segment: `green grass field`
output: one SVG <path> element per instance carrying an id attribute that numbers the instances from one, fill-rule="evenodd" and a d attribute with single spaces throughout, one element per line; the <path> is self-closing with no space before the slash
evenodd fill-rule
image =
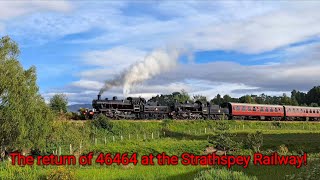
<path id="1" fill-rule="evenodd" d="M 252 164 L 246 169 L 239 166 L 233 166 L 230 171 L 218 170 L 225 167 L 187 166 L 180 165 L 174 166 L 144 166 L 139 164 L 136 166 L 122 166 L 114 165 L 110 166 L 102 165 L 84 166 L 52 167 L 54 166 L 40 167 L 36 166 L 30 167 L 20 167 L 9 165 L 2 163 L 0 167 L 0 177 L 3 179 L 28 179 L 43 178 L 52 174 L 70 174 L 76 179 L 195 179 L 210 179 L 214 174 L 218 174 L 223 179 L 233 178 L 236 179 L 250 179 L 255 177 L 259 179 L 317 179 L 317 173 L 320 169 L 319 153 L 320 151 L 320 123 L 314 122 L 281 122 L 280 125 L 272 122 L 232 121 L 228 121 L 229 131 L 236 134 L 235 139 L 240 142 L 245 140 L 248 133 L 253 133 L 257 131 L 263 131 L 263 145 L 260 149 L 264 152 L 278 150 L 280 146 L 285 146 L 288 150 L 287 154 L 294 154 L 304 152 L 308 152 L 308 165 L 298 169 L 292 166 L 255 166 Z M 89 122 L 57 122 L 57 144 L 52 146 L 49 152 L 53 150 L 61 151 L 62 154 L 69 154 L 71 143 L 73 152 L 77 154 L 81 150 L 82 155 L 93 151 L 96 155 L 101 152 L 114 154 L 118 152 L 123 153 L 127 152 L 130 154 L 137 152 L 139 156 L 151 153 L 156 154 L 164 152 L 169 155 L 180 155 L 184 152 L 197 154 L 201 154 L 206 147 L 209 146 L 208 139 L 213 138 L 216 133 L 217 121 L 130 121 L 122 120 L 120 121 L 112 121 L 113 125 L 113 133 L 91 127 Z M 237 154 L 252 154 L 251 150 L 240 150 Z M 236 171 L 240 173 L 230 173 Z M 308 173 L 314 174 L 309 176 Z M 213 168 L 217 170 L 209 170 Z"/>

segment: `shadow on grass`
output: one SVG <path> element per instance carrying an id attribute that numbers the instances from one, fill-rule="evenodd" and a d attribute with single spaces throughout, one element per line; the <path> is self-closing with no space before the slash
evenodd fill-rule
<path id="1" fill-rule="evenodd" d="M 272 150 L 278 150 L 280 145 L 285 145 L 288 149 L 288 151 L 292 152 L 294 151 L 298 153 L 304 152 L 309 153 L 319 153 L 320 151 L 320 134 L 318 133 L 287 133 L 283 134 L 264 134 L 263 137 L 263 144 L 262 149 L 265 150 L 269 149 Z M 237 136 L 235 137 L 237 141 L 243 141 L 247 138 L 247 133 L 237 133 Z"/>
<path id="2" fill-rule="evenodd" d="M 302 152 L 313 153 L 319 153 L 320 151 L 320 134 L 318 133 L 286 133 L 282 134 L 264 134 L 263 137 L 263 143 L 262 150 L 278 150 L 280 145 L 285 145 L 291 153 L 292 152 L 294 151 L 298 153 Z M 164 129 L 165 133 L 166 133 L 166 137 L 168 137 L 180 140 L 182 139 L 191 140 L 206 140 L 214 138 L 214 135 L 211 134 L 207 135 L 195 135 L 184 133 L 171 131 L 167 129 Z M 245 142 L 245 141 L 247 137 L 248 133 L 236 133 L 238 134 L 234 137 L 236 141 L 241 142 Z"/>

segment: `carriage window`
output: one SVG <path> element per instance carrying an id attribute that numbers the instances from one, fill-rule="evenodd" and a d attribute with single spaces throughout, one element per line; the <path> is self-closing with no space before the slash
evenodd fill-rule
<path id="1" fill-rule="evenodd" d="M 289 108 L 288 111 L 289 112 L 292 110 Z"/>
<path id="2" fill-rule="evenodd" d="M 275 112 L 278 112 L 278 110 L 279 109 L 275 108 Z"/>
<path id="3" fill-rule="evenodd" d="M 248 111 L 251 111 L 252 110 L 251 107 L 248 107 Z"/>
<path id="4" fill-rule="evenodd" d="M 273 108 L 270 108 L 270 112 L 273 112 Z"/>
<path id="5" fill-rule="evenodd" d="M 265 111 L 266 112 L 270 111 L 269 110 L 266 106 Z"/>
<path id="6" fill-rule="evenodd" d="M 256 111 L 256 107 L 253 107 L 253 111 Z"/>
<path id="7" fill-rule="evenodd" d="M 237 111 L 240 111 L 240 107 L 238 105 L 236 108 Z"/>
<path id="8" fill-rule="evenodd" d="M 244 106 L 242 106 L 242 111 L 246 111 L 246 107 Z"/>
<path id="9" fill-rule="evenodd" d="M 260 111 L 263 112 L 264 110 L 263 106 L 262 108 L 261 106 Z"/>
<path id="10" fill-rule="evenodd" d="M 233 107 L 233 110 L 235 110 L 235 107 Z"/>

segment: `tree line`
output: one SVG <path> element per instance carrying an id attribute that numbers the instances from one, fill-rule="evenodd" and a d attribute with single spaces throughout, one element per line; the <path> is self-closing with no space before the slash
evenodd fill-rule
<path id="1" fill-rule="evenodd" d="M 267 95 L 263 93 L 259 95 L 245 95 L 238 98 L 227 95 L 222 96 L 218 93 L 213 99 L 209 100 L 205 96 L 201 95 L 196 95 L 190 96 L 184 89 L 180 92 L 174 92 L 171 94 L 164 94 L 155 96 L 148 100 L 148 102 L 158 102 L 159 105 L 172 105 L 176 102 L 184 103 L 188 102 L 192 103 L 198 101 L 205 103 L 209 101 L 213 104 L 220 105 L 227 102 L 249 103 L 254 104 L 275 104 L 284 105 L 303 106 L 307 106 L 318 107 L 320 104 L 320 86 L 315 86 L 307 92 L 303 92 L 295 90 L 291 90 L 291 97 L 284 93 L 282 96 L 273 96 Z"/>

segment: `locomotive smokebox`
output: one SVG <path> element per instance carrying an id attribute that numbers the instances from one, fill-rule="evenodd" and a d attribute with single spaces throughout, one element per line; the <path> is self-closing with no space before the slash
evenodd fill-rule
<path id="1" fill-rule="evenodd" d="M 99 95 L 101 94 L 97 95 L 97 100 L 100 100 L 101 99 L 101 95 Z"/>

